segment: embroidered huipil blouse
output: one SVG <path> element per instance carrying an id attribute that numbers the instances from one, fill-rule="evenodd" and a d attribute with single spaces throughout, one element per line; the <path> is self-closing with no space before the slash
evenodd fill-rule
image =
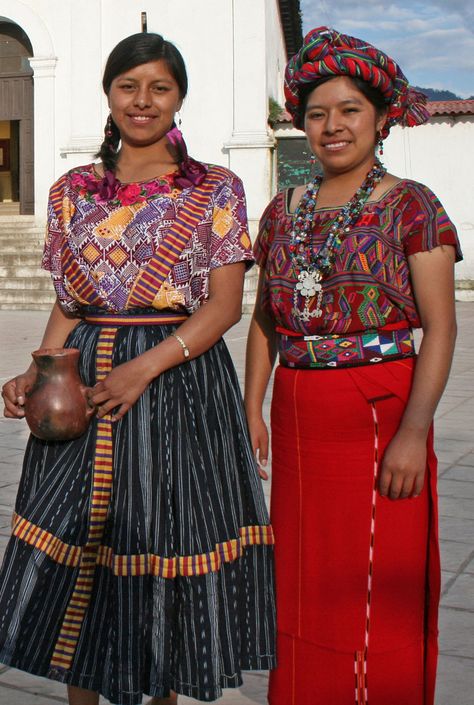
<path id="1" fill-rule="evenodd" d="M 456 249 L 456 260 L 462 259 L 455 228 L 439 201 L 428 187 L 410 180 L 402 180 L 388 191 L 380 200 L 366 203 L 356 223 L 345 237 L 336 257 L 332 273 L 323 280 L 322 316 L 305 322 L 292 314 L 294 289 L 297 278 L 293 269 L 289 248 L 293 217 L 288 211 L 287 192 L 279 192 L 269 204 L 261 219 L 258 237 L 254 247 L 255 260 L 265 270 L 261 303 L 278 327 L 308 335 L 341 334 L 355 333 L 378 329 L 390 324 L 406 323 L 406 327 L 421 327 L 413 295 L 407 257 L 418 252 L 430 250 L 440 245 L 453 245 Z M 339 209 L 321 209 L 316 211 L 313 232 L 313 242 L 317 247 L 325 242 L 333 219 Z M 315 308 L 316 296 L 310 304 L 310 311 Z M 300 309 L 304 307 L 304 300 L 300 299 Z"/>
<path id="2" fill-rule="evenodd" d="M 83 300 L 66 274 L 64 264 L 66 246 L 90 284 L 102 307 L 112 313 L 125 310 L 129 294 L 138 275 L 146 266 L 185 202 L 191 188 L 178 188 L 174 183 L 175 173 L 144 182 L 120 184 L 114 193 L 105 198 L 96 191 L 101 178 L 92 164 L 73 169 L 58 180 L 51 189 L 48 210 L 48 226 L 42 266 L 51 273 L 58 299 L 64 310 L 75 313 L 91 301 Z M 240 261 L 253 262 L 248 231 L 245 197 L 241 180 L 229 171 L 218 166 L 223 178 L 212 191 L 204 214 L 155 297 L 152 308 L 192 313 L 209 297 L 209 273 L 215 268 Z"/>

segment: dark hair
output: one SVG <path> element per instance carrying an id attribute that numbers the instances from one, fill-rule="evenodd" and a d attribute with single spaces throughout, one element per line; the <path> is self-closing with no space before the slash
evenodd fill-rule
<path id="1" fill-rule="evenodd" d="M 387 101 L 381 92 L 376 88 L 372 86 L 367 82 L 357 77 L 345 76 L 350 79 L 355 86 L 366 98 L 374 107 L 377 115 L 379 116 L 386 112 L 388 108 Z M 299 90 L 299 94 L 298 117 L 301 125 L 303 125 L 309 95 L 318 87 L 344 74 L 334 75 L 324 77 L 314 82 L 302 85 Z"/>
<path id="2" fill-rule="evenodd" d="M 183 57 L 175 46 L 158 34 L 150 33 L 138 33 L 127 37 L 118 43 L 109 55 L 104 71 L 102 83 L 104 92 L 108 95 L 113 80 L 118 76 L 139 65 L 153 61 L 164 60 L 170 72 L 178 85 L 181 100 L 186 96 L 188 87 L 187 73 Z M 117 152 L 120 139 L 120 133 L 110 115 L 104 130 L 105 136 L 97 155 L 102 161 L 106 170 L 114 171 L 118 156 Z"/>

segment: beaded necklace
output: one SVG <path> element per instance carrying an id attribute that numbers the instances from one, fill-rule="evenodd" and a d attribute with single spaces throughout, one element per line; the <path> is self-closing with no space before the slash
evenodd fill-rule
<path id="1" fill-rule="evenodd" d="M 377 159 L 364 181 L 352 198 L 343 206 L 333 220 L 326 240 L 318 250 L 312 245 L 312 234 L 317 197 L 323 177 L 318 175 L 309 184 L 294 213 L 289 249 L 295 275 L 298 280 L 294 288 L 292 314 L 306 323 L 311 319 L 323 315 L 321 306 L 323 294 L 321 280 L 331 272 L 337 252 L 341 246 L 343 239 L 357 220 L 367 200 L 386 172 L 386 168 Z M 310 312 L 309 303 L 317 293 L 316 307 Z M 303 310 L 298 306 L 301 297 L 305 297 Z"/>

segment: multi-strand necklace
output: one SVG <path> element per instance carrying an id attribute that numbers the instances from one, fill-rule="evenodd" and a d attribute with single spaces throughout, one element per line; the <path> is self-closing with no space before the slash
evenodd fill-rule
<path id="1" fill-rule="evenodd" d="M 313 245 L 312 236 L 317 197 L 323 177 L 318 175 L 309 184 L 294 213 L 289 249 L 297 282 L 294 289 L 292 314 L 306 323 L 311 319 L 323 315 L 321 306 L 323 295 L 321 280 L 331 272 L 337 252 L 341 246 L 343 239 L 357 220 L 366 202 L 376 186 L 386 173 L 386 169 L 377 159 L 364 181 L 352 198 L 342 207 L 333 220 L 326 241 L 318 248 Z M 316 306 L 310 311 L 309 306 L 312 298 L 317 295 Z M 300 307 L 301 298 L 305 299 L 303 308 Z"/>

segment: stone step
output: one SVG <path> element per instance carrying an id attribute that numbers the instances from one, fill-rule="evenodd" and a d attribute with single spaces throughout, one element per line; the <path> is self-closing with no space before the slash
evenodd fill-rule
<path id="1" fill-rule="evenodd" d="M 0 201 L 0 217 L 5 216 L 9 217 L 10 216 L 20 216 L 20 202 L 4 201 Z"/>
<path id="2" fill-rule="evenodd" d="M 39 278 L 47 278 L 51 279 L 50 274 L 39 267 L 38 264 L 30 265 L 18 264 L 20 265 L 3 266 L 4 263 L 0 263 L 0 281 L 3 279 Z"/>
<path id="3" fill-rule="evenodd" d="M 26 228 L 12 227 L 8 228 L 4 227 L 5 228 L 0 228 L 0 240 L 5 241 L 12 238 L 15 239 L 19 239 L 26 238 L 30 239 L 35 237 L 44 239 L 46 231 L 46 228 L 32 227 L 24 227 Z"/>
<path id="4" fill-rule="evenodd" d="M 55 294 L 49 273 L 43 271 L 40 267 L 44 244 L 45 230 L 44 221 L 33 216 L 22 216 L 2 211 L 0 213 L 0 308 L 5 309 L 41 310 L 50 308 L 55 299 Z"/>
<path id="5" fill-rule="evenodd" d="M 0 213 L 0 225 L 11 223 L 25 223 L 38 224 L 39 222 L 36 216 L 32 215 L 22 215 L 11 213 Z"/>
<path id="6" fill-rule="evenodd" d="M 5 251 L 5 252 L 14 251 L 15 248 L 19 248 L 23 251 L 25 248 L 29 248 L 32 252 L 36 251 L 38 247 L 43 248 L 44 244 L 44 234 L 20 235 L 16 234 L 13 236 L 0 236 L 0 254 Z"/>
<path id="7" fill-rule="evenodd" d="M 0 301 L 0 310 L 30 311 L 50 311 L 54 302 L 54 297 L 53 300 L 42 303 L 28 301 L 26 302 L 16 302 L 18 301 L 4 302 Z"/>
<path id="8" fill-rule="evenodd" d="M 16 266 L 39 267 L 41 264 L 42 254 L 41 250 L 32 251 L 28 250 L 20 252 L 16 251 L 0 252 L 0 266 L 9 267 Z"/>
<path id="9" fill-rule="evenodd" d="M 45 276 L 11 277 L 4 277 L 0 278 L 0 300 L 3 300 L 7 291 L 25 290 L 46 292 L 50 291 L 54 292 L 53 284 L 50 277 L 45 272 Z"/>
<path id="10" fill-rule="evenodd" d="M 0 242 L 5 242 L 9 240 L 32 239 L 38 238 L 39 239 L 44 239 L 45 233 L 45 228 L 30 227 L 32 228 L 6 228 L 0 229 Z"/>
<path id="11" fill-rule="evenodd" d="M 32 254 L 41 257 L 43 250 L 43 242 L 36 241 L 34 242 L 11 243 L 4 245 L 0 245 L 0 261 L 3 261 L 3 256 L 9 256 L 13 254 L 17 254 L 21 256 Z"/>
<path id="12" fill-rule="evenodd" d="M 56 297 L 53 290 L 27 289 L 19 289 L 0 290 L 0 302 L 4 307 L 14 305 L 20 305 L 24 309 L 28 309 L 30 304 L 50 304 L 54 302 Z"/>

